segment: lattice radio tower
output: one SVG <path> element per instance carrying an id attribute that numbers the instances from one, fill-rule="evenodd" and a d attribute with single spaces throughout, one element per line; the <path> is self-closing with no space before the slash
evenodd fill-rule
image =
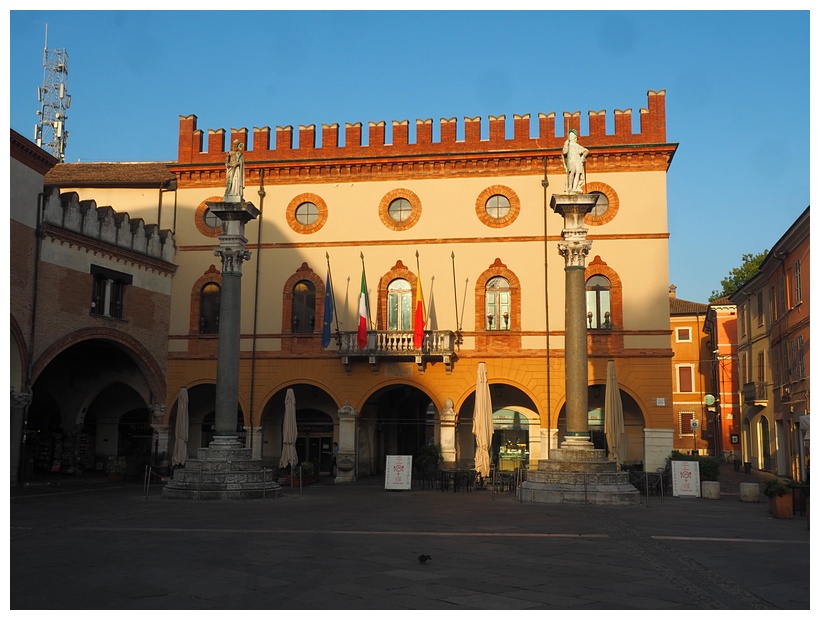
<path id="1" fill-rule="evenodd" d="M 68 135 L 65 125 L 71 98 L 67 91 L 68 67 L 68 55 L 65 49 L 48 50 L 48 28 L 46 24 L 46 34 L 43 60 L 44 74 L 42 86 L 38 90 L 38 97 L 41 107 L 37 112 L 40 121 L 35 127 L 35 141 L 37 145 L 47 150 L 61 162 L 65 162 L 65 151 Z"/>

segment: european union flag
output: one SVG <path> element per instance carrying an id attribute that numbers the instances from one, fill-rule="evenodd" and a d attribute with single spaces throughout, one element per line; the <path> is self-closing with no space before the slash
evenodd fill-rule
<path id="1" fill-rule="evenodd" d="M 333 309 L 334 311 L 332 285 L 329 268 L 328 268 L 326 283 L 325 299 L 323 325 L 322 338 L 322 346 L 326 348 L 331 343 L 331 324 L 333 317 Z"/>

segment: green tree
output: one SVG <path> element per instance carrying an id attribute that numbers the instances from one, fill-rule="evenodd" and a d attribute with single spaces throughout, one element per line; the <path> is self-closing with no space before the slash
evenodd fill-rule
<path id="1" fill-rule="evenodd" d="M 768 254 L 768 249 L 756 254 L 742 254 L 742 265 L 732 269 L 727 277 L 721 281 L 722 290 L 714 290 L 709 298 L 710 302 L 723 297 L 729 296 L 758 273 L 762 262 Z"/>

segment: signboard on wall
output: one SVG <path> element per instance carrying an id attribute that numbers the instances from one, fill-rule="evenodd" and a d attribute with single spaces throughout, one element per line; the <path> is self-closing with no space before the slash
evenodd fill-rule
<path id="1" fill-rule="evenodd" d="M 386 459 L 385 476 L 385 490 L 409 490 L 411 486 L 412 462 L 412 456 L 406 455 L 387 455 Z"/>
<path id="2" fill-rule="evenodd" d="M 685 496 L 700 497 L 699 463 L 696 461 L 672 461 L 672 472 L 673 494 L 674 497 Z"/>

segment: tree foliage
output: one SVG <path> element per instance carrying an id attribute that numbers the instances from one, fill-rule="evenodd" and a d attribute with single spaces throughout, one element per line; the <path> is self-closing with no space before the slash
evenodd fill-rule
<path id="1" fill-rule="evenodd" d="M 768 254 L 768 249 L 756 254 L 742 254 L 742 265 L 732 269 L 727 277 L 721 281 L 722 290 L 714 290 L 709 298 L 710 302 L 723 297 L 729 296 L 758 273 L 762 262 Z"/>

